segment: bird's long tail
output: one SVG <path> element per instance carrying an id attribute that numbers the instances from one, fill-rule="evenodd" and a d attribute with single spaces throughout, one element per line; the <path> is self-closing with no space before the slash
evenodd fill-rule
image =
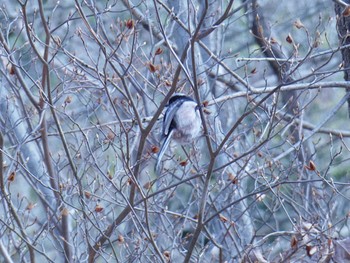
<path id="1" fill-rule="evenodd" d="M 160 165 L 162 158 L 165 152 L 169 145 L 173 132 L 173 130 L 172 129 L 166 137 L 165 137 L 157 158 L 155 169 L 156 173 L 159 175 L 161 171 L 160 168 L 161 168 Z"/>

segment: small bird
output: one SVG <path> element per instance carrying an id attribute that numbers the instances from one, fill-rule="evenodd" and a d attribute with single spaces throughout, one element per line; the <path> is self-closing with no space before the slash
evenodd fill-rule
<path id="1" fill-rule="evenodd" d="M 201 120 L 200 116 L 199 111 L 200 106 L 191 98 L 181 93 L 177 93 L 172 96 L 169 100 L 163 120 L 162 135 L 162 140 L 163 142 L 157 159 L 156 166 L 156 171 L 159 175 L 160 162 L 166 150 L 169 145 L 171 139 L 172 139 L 179 144 L 182 145 L 188 144 L 194 141 L 198 136 L 201 131 Z"/>

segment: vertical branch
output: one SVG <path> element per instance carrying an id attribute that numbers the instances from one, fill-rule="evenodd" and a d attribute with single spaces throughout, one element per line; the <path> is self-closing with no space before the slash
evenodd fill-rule
<path id="1" fill-rule="evenodd" d="M 0 253 L 3 257 L 6 263 L 15 263 L 12 260 L 10 255 L 4 245 L 3 246 L 1 239 L 0 241 Z"/>
<path id="2" fill-rule="evenodd" d="M 44 15 L 43 8 L 41 0 L 39 0 L 39 10 L 43 26 L 44 26 L 46 37 L 45 41 L 44 54 L 41 60 L 43 64 L 42 70 L 42 74 L 41 85 L 43 91 L 45 91 L 45 86 L 48 97 L 51 97 L 49 70 L 48 60 L 50 43 L 50 34 Z M 45 115 L 41 124 L 41 134 L 43 145 L 45 164 L 46 165 L 50 180 L 50 183 L 55 195 L 57 204 L 58 206 L 60 203 L 60 196 L 58 190 L 57 180 L 57 176 L 55 175 L 51 160 L 47 131 L 46 118 Z M 44 107 L 44 98 L 41 92 L 39 104 L 41 109 L 45 108 Z M 51 106 L 53 106 L 51 103 L 50 101 Z"/>
<path id="3" fill-rule="evenodd" d="M 50 179 L 50 183 L 53 190 L 55 194 L 57 204 L 60 208 L 62 219 L 62 230 L 63 244 L 66 263 L 71 262 L 71 250 L 69 244 L 70 240 L 69 225 L 69 219 L 68 221 L 69 214 L 67 209 L 62 202 L 59 191 L 57 182 L 58 178 L 54 171 L 51 160 L 49 145 L 48 140 L 46 122 L 46 118 L 44 117 L 41 130 L 42 135 L 43 147 L 44 152 L 45 162 L 48 172 Z M 51 34 L 45 17 L 42 0 L 38 0 L 39 7 L 39 11 L 42 23 L 45 33 L 45 44 L 44 53 L 42 58 L 43 64 L 41 86 L 44 91 L 46 86 L 47 94 L 49 101 L 52 114 L 55 115 L 55 111 L 53 106 L 53 102 L 51 94 L 51 89 L 49 65 L 49 53 Z M 45 107 L 44 106 L 44 99 L 42 93 L 39 102 L 41 108 Z M 59 124 L 56 122 L 57 126 Z"/>
<path id="4" fill-rule="evenodd" d="M 4 177 L 3 170 L 3 163 L 4 163 L 3 159 L 4 145 L 3 136 L 0 130 L 0 194 L 4 195 L 6 194 L 5 189 Z M 3 257 L 6 262 L 9 263 L 13 263 L 11 257 L 4 246 L 0 240 L 0 253 Z"/>
<path id="5" fill-rule="evenodd" d="M 9 195 L 5 187 L 5 180 L 3 170 L 3 163 L 4 143 L 4 139 L 2 134 L 0 131 L 0 181 L 1 193 L 3 196 L 5 200 L 10 212 L 19 228 L 22 236 L 21 237 L 26 244 L 29 252 L 30 258 L 30 262 L 35 263 L 35 257 L 34 248 L 32 244 L 30 242 L 24 229 L 18 214 L 17 213 L 14 206 L 13 205 Z"/>
<path id="6" fill-rule="evenodd" d="M 203 223 L 204 219 L 204 215 L 207 202 L 209 185 L 213 170 L 215 162 L 215 157 L 213 157 L 213 153 L 210 141 L 209 141 L 207 137 L 207 144 L 209 148 L 210 159 L 210 163 L 208 169 L 206 173 L 203 187 L 202 194 L 199 205 L 198 214 L 197 225 L 193 235 L 190 243 L 188 247 L 184 262 L 190 262 L 191 257 L 196 244 L 199 237 L 203 229 L 204 225 Z M 201 15 L 199 22 L 191 39 L 191 56 L 194 88 L 196 96 L 197 101 L 199 101 L 199 97 L 197 83 L 196 61 L 195 58 L 195 46 L 199 32 L 201 28 L 207 13 L 208 9 L 208 0 L 205 1 L 205 6 Z M 201 110 L 201 117 L 203 121 L 204 119 L 203 112 Z"/>
<path id="7" fill-rule="evenodd" d="M 3 159 L 4 145 L 3 136 L 0 130 L 0 185 L 1 191 L 4 195 L 5 193 L 5 186 L 4 182 L 3 165 Z"/>

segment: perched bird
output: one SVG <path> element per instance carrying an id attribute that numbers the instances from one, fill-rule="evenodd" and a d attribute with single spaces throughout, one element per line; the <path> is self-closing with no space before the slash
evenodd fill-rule
<path id="1" fill-rule="evenodd" d="M 201 130 L 201 120 L 200 116 L 199 111 L 200 106 L 191 98 L 183 94 L 178 93 L 173 95 L 169 100 L 163 120 L 162 135 L 162 145 L 157 159 L 156 166 L 156 172 L 159 173 L 160 163 L 163 156 L 166 150 L 169 145 L 171 139 L 172 139 L 179 144 L 182 145 L 188 144 L 194 141 L 195 138 L 197 138 Z"/>

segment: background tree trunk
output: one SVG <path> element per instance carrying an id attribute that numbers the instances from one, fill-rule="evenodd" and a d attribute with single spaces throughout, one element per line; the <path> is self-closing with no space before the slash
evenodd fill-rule
<path id="1" fill-rule="evenodd" d="M 350 17 L 346 10 L 349 10 L 349 6 L 344 6 L 343 2 L 350 5 L 350 0 L 343 0 L 342 2 L 338 1 L 333 1 L 335 2 L 336 24 L 341 51 L 342 57 L 342 63 L 341 68 L 344 72 L 344 81 L 350 81 L 350 39 L 349 35 L 350 29 Z M 350 119 L 350 97 L 348 100 L 348 113 Z M 347 92 L 350 92 L 350 89 L 346 89 Z"/>

